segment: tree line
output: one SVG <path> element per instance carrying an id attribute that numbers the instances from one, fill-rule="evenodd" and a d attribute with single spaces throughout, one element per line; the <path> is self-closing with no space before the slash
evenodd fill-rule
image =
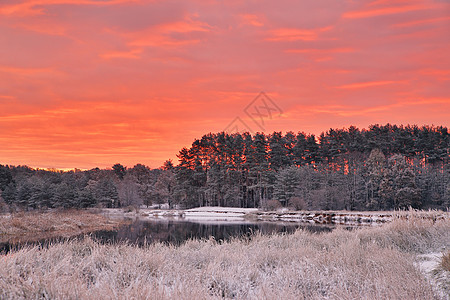
<path id="1" fill-rule="evenodd" d="M 169 160 L 163 167 L 154 170 L 140 163 L 128 169 L 120 164 L 116 164 L 110 169 L 103 169 L 96 168 L 85 171 L 77 170 L 67 171 L 32 169 L 26 166 L 8 166 L 0 165 L 0 210 L 20 210 L 58 208 L 78 208 L 101 207 L 111 208 L 133 206 L 170 203 L 168 198 L 170 186 L 174 184 L 173 166 Z"/>
<path id="2" fill-rule="evenodd" d="M 353 126 L 345 129 L 332 129 L 317 136 L 300 132 L 274 132 L 270 134 L 258 133 L 210 133 L 194 141 L 190 147 L 181 149 L 178 155 L 179 163 L 175 166 L 168 160 L 162 168 L 152 169 L 140 164 L 130 169 L 118 164 L 107 170 L 94 169 L 87 171 L 76 171 L 64 172 L 32 169 L 25 167 L 0 166 L 0 191 L 5 206 L 18 208 L 75 207 L 120 207 L 134 205 L 166 204 L 170 207 L 222 206 L 275 208 L 284 206 L 297 209 L 370 210 L 385 210 L 409 207 L 448 209 L 450 202 L 450 136 L 445 126 L 398 126 L 389 124 L 371 126 L 361 130 Z"/>

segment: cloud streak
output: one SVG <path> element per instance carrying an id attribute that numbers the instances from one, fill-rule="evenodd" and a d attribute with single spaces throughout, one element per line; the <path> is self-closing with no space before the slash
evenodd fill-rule
<path id="1" fill-rule="evenodd" d="M 131 3 L 137 3 L 140 1 L 132 0 L 101 0 L 97 1 L 93 0 L 26 0 L 19 3 L 7 5 L 0 6 L 0 14 L 7 15 L 32 16 L 45 14 L 45 6 L 56 5 L 84 5 L 105 6 L 122 4 Z"/>
<path id="2" fill-rule="evenodd" d="M 425 5 L 405 5 L 401 6 L 389 7 L 380 8 L 355 11 L 351 11 L 344 14 L 343 18 L 351 19 L 366 18 L 376 17 L 389 15 L 396 14 L 409 13 L 407 12 L 426 10 L 430 8 Z"/>
<path id="3" fill-rule="evenodd" d="M 400 81 L 392 81 L 386 80 L 388 81 L 381 81 L 361 82 L 357 83 L 342 85 L 343 86 L 338 86 L 335 88 L 344 89 L 358 89 L 372 87 L 380 86 L 385 85 L 396 84 L 403 83 Z"/>

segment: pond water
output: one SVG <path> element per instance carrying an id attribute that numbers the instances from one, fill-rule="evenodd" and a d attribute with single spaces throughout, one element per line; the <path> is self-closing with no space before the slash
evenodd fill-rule
<path id="1" fill-rule="evenodd" d="M 201 223 L 197 222 L 170 220 L 136 220 L 129 224 L 122 226 L 116 230 L 112 231 L 99 231 L 91 233 L 90 236 L 94 239 L 104 243 L 126 242 L 142 246 L 146 243 L 159 242 L 176 245 L 179 245 L 189 239 L 206 239 L 213 238 L 217 241 L 229 240 L 231 238 L 244 236 L 248 237 L 257 232 L 265 235 L 279 233 L 293 233 L 296 229 L 301 228 L 313 233 L 328 232 L 332 231 L 337 226 L 333 225 L 310 224 L 291 222 L 256 222 L 252 223 L 218 222 Z M 38 245 L 45 247 L 52 243 L 68 239 L 66 238 L 53 238 L 51 239 L 43 240 L 26 244 L 30 245 Z M 0 253 L 6 254 L 13 248 L 20 248 L 22 245 L 13 245 L 6 243 L 0 243 Z"/>
<path id="2" fill-rule="evenodd" d="M 103 242 L 117 242 L 126 241 L 135 244 L 141 245 L 145 243 L 158 242 L 168 243 L 178 245 L 189 239 L 205 239 L 214 238 L 216 241 L 225 240 L 235 237 L 250 236 L 254 233 L 259 232 L 262 234 L 287 233 L 292 233 L 299 228 L 313 232 L 328 232 L 333 230 L 336 226 L 324 225 L 311 225 L 302 223 L 284 222 L 261 222 L 251 223 L 217 222 L 205 223 L 167 220 L 163 221 L 156 220 L 148 221 L 142 221 L 138 220 L 115 231 L 98 231 L 92 235 Z"/>

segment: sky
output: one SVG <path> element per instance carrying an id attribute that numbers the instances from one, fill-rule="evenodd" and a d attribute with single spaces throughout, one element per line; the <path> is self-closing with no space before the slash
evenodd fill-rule
<path id="1" fill-rule="evenodd" d="M 450 0 L 384 0 L 238 1 L 186 0 L 180 1 L 132 0 L 1 0 L 0 8 L 0 164 L 66 169 L 109 168 L 117 162 L 129 167 L 141 163 L 157 169 L 169 158 L 176 163 L 179 150 L 208 132 L 258 132 L 289 131 L 319 134 L 332 128 L 346 128 L 352 125 L 365 129 L 372 124 L 409 124 L 450 126 Z"/>

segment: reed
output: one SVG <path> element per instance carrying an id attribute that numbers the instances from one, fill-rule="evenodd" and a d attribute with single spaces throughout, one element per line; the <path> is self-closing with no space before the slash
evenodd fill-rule
<path id="1" fill-rule="evenodd" d="M 69 237 L 100 230 L 111 230 L 121 225 L 123 221 L 109 219 L 99 214 L 83 210 L 63 210 L 59 211 L 31 212 L 22 212 L 0 216 L 0 243 L 8 243 L 29 242 L 56 237 Z"/>

